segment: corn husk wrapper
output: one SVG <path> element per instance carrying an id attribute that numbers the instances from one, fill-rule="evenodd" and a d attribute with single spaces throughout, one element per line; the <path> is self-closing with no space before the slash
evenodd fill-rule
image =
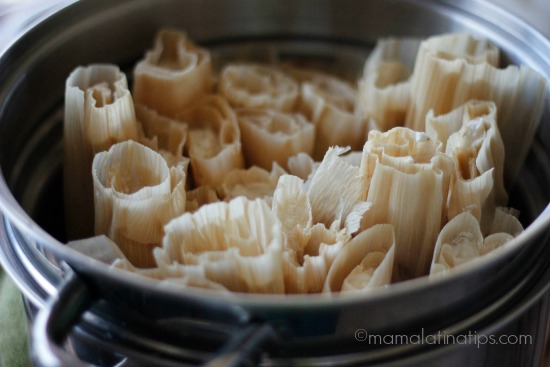
<path id="1" fill-rule="evenodd" d="M 467 180 L 477 177 L 492 169 L 493 171 L 494 187 L 496 204 L 502 206 L 507 204 L 508 196 L 504 184 L 504 147 L 497 123 L 497 113 L 496 106 L 493 102 L 483 101 L 470 101 L 465 104 L 465 108 L 462 127 L 456 132 L 450 135 L 447 141 L 446 153 L 454 159 L 458 177 Z"/>
<path id="2" fill-rule="evenodd" d="M 358 84 L 358 99 L 356 109 L 356 114 L 364 119 L 370 118 L 375 121 L 377 130 L 387 131 L 394 127 L 404 125 L 410 99 L 410 79 L 421 40 L 413 38 L 387 38 L 378 40 L 377 44 L 365 63 L 363 74 Z"/>
<path id="3" fill-rule="evenodd" d="M 498 49 L 484 41 L 479 41 L 470 36 L 462 34 L 449 34 L 430 38 L 424 41 L 420 47 L 411 82 L 412 98 L 405 125 L 417 131 L 424 131 L 426 115 L 431 108 L 436 116 L 444 114 L 472 99 L 493 101 L 498 109 L 498 123 L 505 149 L 506 162 L 504 171 L 506 182 L 512 183 L 525 158 L 542 114 L 542 109 L 547 91 L 547 82 L 540 74 L 525 66 L 509 66 L 504 69 L 497 69 Z"/>
<path id="4" fill-rule="evenodd" d="M 355 237 L 343 248 L 334 261 L 327 276 L 323 290 L 325 292 L 356 291 L 366 292 L 375 288 L 391 284 L 394 259 L 395 239 L 393 228 L 390 224 L 378 224 L 362 232 Z"/>
<path id="5" fill-rule="evenodd" d="M 194 212 L 203 205 L 212 203 L 220 201 L 217 192 L 209 186 L 200 186 L 192 190 L 186 191 L 186 201 L 187 199 L 186 208 L 186 212 Z"/>
<path id="6" fill-rule="evenodd" d="M 340 230 L 335 226 L 328 228 L 321 224 L 313 224 L 312 215 L 312 209 L 304 185 L 304 181 L 293 175 L 283 175 L 279 179 L 273 198 L 272 211 L 281 221 L 284 242 L 283 263 L 283 268 L 285 280 L 285 288 L 287 293 L 317 293 L 321 291 L 327 274 L 334 259 L 351 237 L 347 230 Z"/>
<path id="7" fill-rule="evenodd" d="M 210 186 L 217 189 L 223 182 L 224 177 L 233 170 L 244 168 L 244 160 L 240 138 L 240 132 L 235 113 L 224 98 L 218 95 L 210 95 L 202 97 L 177 116 L 178 120 L 188 124 L 188 137 L 184 152 L 190 157 L 193 180 L 196 186 Z"/>
<path id="8" fill-rule="evenodd" d="M 258 109 L 238 109 L 237 114 L 246 161 L 248 166 L 255 165 L 265 169 L 270 169 L 274 161 L 286 170 L 288 158 L 301 152 L 312 155 L 315 141 L 315 127 L 300 114 L 285 113 L 276 110 Z"/>
<path id="9" fill-rule="evenodd" d="M 421 276 L 428 274 L 437 235 L 445 222 L 447 198 L 454 171 L 454 166 L 452 160 L 440 152 L 440 143 L 432 140 L 425 134 L 398 127 L 384 133 L 371 131 L 363 153 L 363 160 L 360 168 L 367 202 L 373 203 L 363 215 L 361 228 L 365 229 L 377 224 L 389 223 L 394 226 L 396 239 L 394 280 L 398 281 Z"/>
<path id="10" fill-rule="evenodd" d="M 300 84 L 300 101 L 298 110 L 306 116 L 315 126 L 315 147 L 313 155 L 313 159 L 322 159 L 329 147 L 334 146 L 348 146 L 356 150 L 360 149 L 364 143 L 366 124 L 364 120 L 355 115 L 355 105 L 357 98 L 357 90 L 349 84 L 337 78 L 322 74 L 319 74 Z"/>
<path id="11" fill-rule="evenodd" d="M 360 174 L 359 167 L 352 166 L 339 156 L 348 150 L 344 148 L 335 147 L 328 149 L 323 160 L 311 178 L 308 187 L 308 198 L 311 204 L 312 211 L 313 223 L 321 223 L 328 227 L 336 225 L 338 229 L 345 227 L 346 219 L 353 211 L 357 204 L 361 201 L 363 180 Z"/>
<path id="12" fill-rule="evenodd" d="M 232 291 L 263 293 L 284 293 L 284 281 L 282 269 L 282 242 L 281 224 L 264 201 L 259 199 L 252 201 L 241 196 L 227 203 L 222 202 L 205 205 L 194 213 L 187 213 L 173 220 L 166 225 L 162 248 L 157 248 L 154 253 L 158 265 L 164 277 L 178 278 L 197 274 Z"/>
<path id="13" fill-rule="evenodd" d="M 156 36 L 154 48 L 146 53 L 144 59 L 136 64 L 134 71 L 134 79 L 133 94 L 135 101 L 152 109 L 165 116 L 175 117 L 181 110 L 201 96 L 212 92 L 212 74 L 211 57 L 208 50 L 195 46 L 185 33 L 175 30 L 163 29 Z"/>
<path id="14" fill-rule="evenodd" d="M 154 267 L 152 252 L 153 247 L 159 246 L 163 236 L 163 227 L 168 221 L 184 212 L 186 203 L 185 184 L 185 174 L 182 166 L 169 167 L 161 155 L 146 147 L 133 141 L 127 141 L 114 145 L 109 151 L 98 153 L 94 158 L 92 169 L 95 197 L 95 235 L 104 234 L 113 240 L 121 249 L 131 263 L 138 267 Z"/>
<path id="15" fill-rule="evenodd" d="M 430 272 L 430 276 L 437 275 L 448 271 L 453 268 L 487 254 L 500 248 L 513 239 L 512 235 L 503 232 L 499 233 L 494 233 L 485 238 L 483 237 L 479 223 L 475 217 L 468 212 L 464 212 L 452 219 L 442 230 L 437 240 Z"/>
<path id="16" fill-rule="evenodd" d="M 299 95 L 299 90 L 298 83 L 284 73 L 274 68 L 263 65 L 255 64 L 229 64 L 222 70 L 218 86 L 219 92 L 229 101 L 231 105 L 237 108 L 268 109 L 273 109 L 285 112 L 291 112 L 294 108 L 297 102 Z"/>
<path id="17" fill-rule="evenodd" d="M 140 142 L 159 153 L 165 158 L 169 167 L 179 165 L 183 165 L 186 173 L 188 172 L 189 158 L 183 156 L 183 151 L 187 138 L 188 126 L 174 119 L 160 115 L 154 110 L 150 109 L 144 105 L 135 104 L 136 117 L 141 123 L 144 137 L 141 138 Z"/>
<path id="18" fill-rule="evenodd" d="M 302 179 L 303 180 L 307 180 L 317 169 L 321 162 L 314 161 L 312 157 L 307 154 L 303 153 L 299 153 L 288 158 L 288 171 L 289 173 Z"/>
<path id="19" fill-rule="evenodd" d="M 84 238 L 93 235 L 93 187 L 91 173 L 92 161 L 95 153 L 105 150 L 115 143 L 129 139 L 139 139 L 139 128 L 135 118 L 133 102 L 129 91 L 125 74 L 121 72 L 117 66 L 108 64 L 93 64 L 86 67 L 77 67 L 66 80 L 65 93 L 64 126 L 64 185 L 65 207 L 68 239 Z"/>
<path id="20" fill-rule="evenodd" d="M 522 224 L 518 219 L 519 215 L 519 211 L 512 208 L 501 207 L 497 207 L 495 211 L 493 222 L 490 227 L 489 234 L 506 233 L 514 237 L 518 236 L 524 229 Z"/>
<path id="21" fill-rule="evenodd" d="M 233 170 L 226 176 L 221 187 L 221 195 L 226 202 L 239 196 L 243 196 L 249 199 L 254 199 L 258 198 L 263 199 L 270 205 L 271 199 L 276 188 L 279 177 L 286 172 L 274 162 L 271 172 L 257 166 L 253 166 L 247 169 Z"/>

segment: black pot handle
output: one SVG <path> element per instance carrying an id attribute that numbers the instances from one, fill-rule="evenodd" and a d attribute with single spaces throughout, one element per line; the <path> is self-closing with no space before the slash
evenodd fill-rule
<path id="1" fill-rule="evenodd" d="M 100 297 L 95 295 L 80 276 L 66 265 L 66 275 L 56 295 L 52 296 L 45 306 L 38 314 L 34 322 L 32 329 L 31 343 L 33 364 L 38 367 L 87 367 L 92 366 L 83 362 L 75 355 L 67 351 L 64 344 L 73 327 L 77 324 L 82 317 Z M 219 350 L 209 359 L 205 361 L 203 365 L 209 367 L 222 367 L 254 366 L 258 365 L 262 357 L 279 343 L 279 335 L 273 326 L 267 323 L 246 323 L 231 332 L 231 336 Z M 189 366 L 189 362 L 179 362 L 172 360 L 166 365 L 175 366 Z M 124 366 L 123 362 L 117 366 Z"/>

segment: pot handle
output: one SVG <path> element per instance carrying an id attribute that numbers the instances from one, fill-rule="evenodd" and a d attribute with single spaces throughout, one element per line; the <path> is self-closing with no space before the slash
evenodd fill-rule
<path id="1" fill-rule="evenodd" d="M 88 367 L 93 366 L 83 362 L 75 355 L 66 350 L 63 345 L 67 337 L 86 311 L 99 299 L 90 289 L 82 278 L 68 266 L 66 266 L 66 275 L 56 295 L 51 297 L 44 308 L 39 311 L 32 328 L 31 343 L 33 364 L 37 367 Z M 279 334 L 270 323 L 248 323 L 238 327 L 236 331 L 231 333 L 231 337 L 226 341 L 224 346 L 215 353 L 212 359 L 208 360 L 204 363 L 204 367 L 226 367 L 249 366 L 257 365 L 264 354 L 269 352 L 279 341 Z M 170 367 L 179 365 L 171 360 Z M 189 363 L 182 362 L 181 366 L 189 366 Z M 125 366 L 123 362 L 116 366 Z"/>

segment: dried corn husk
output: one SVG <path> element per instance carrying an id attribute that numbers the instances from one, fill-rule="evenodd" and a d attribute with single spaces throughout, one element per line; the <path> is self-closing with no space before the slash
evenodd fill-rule
<path id="1" fill-rule="evenodd" d="M 161 154 L 167 162 L 169 167 L 171 166 L 184 165 L 186 174 L 190 160 L 182 155 L 185 143 L 187 139 L 188 126 L 176 120 L 160 115 L 154 110 L 150 109 L 145 106 L 140 104 L 135 104 L 136 117 L 141 123 L 144 135 L 140 142 L 145 145 Z"/>
<path id="2" fill-rule="evenodd" d="M 432 139 L 442 143 L 442 151 L 446 152 L 446 146 L 449 136 L 456 132 L 458 132 L 465 122 L 464 120 L 465 110 L 468 103 L 465 103 L 447 113 L 436 116 L 433 110 L 429 110 L 426 116 L 425 129 L 426 134 Z"/>
<path id="3" fill-rule="evenodd" d="M 488 234 L 505 233 L 509 234 L 514 237 L 520 234 L 524 230 L 523 226 L 519 220 L 518 221 L 519 211 L 512 208 L 496 207 L 494 218 Z"/>
<path id="4" fill-rule="evenodd" d="M 188 137 L 185 149 L 191 161 L 191 167 L 194 183 L 198 186 L 207 185 L 217 189 L 223 182 L 224 177 L 232 170 L 244 168 L 244 159 L 240 139 L 240 132 L 235 113 L 224 98 L 218 95 L 208 95 L 200 98 L 181 113 L 176 118 L 188 125 Z"/>
<path id="5" fill-rule="evenodd" d="M 110 265 L 116 261 L 126 259 L 124 254 L 116 244 L 116 243 L 106 236 L 104 235 L 95 236 L 67 242 L 66 246 L 96 260 Z"/>
<path id="6" fill-rule="evenodd" d="M 184 32 L 175 30 L 163 29 L 156 36 L 154 48 L 146 53 L 144 59 L 136 64 L 134 71 L 134 78 L 133 95 L 136 102 L 143 104 L 163 115 L 174 117 L 184 108 L 200 96 L 211 92 L 212 86 L 211 56 L 207 50 L 194 45 Z"/>
<path id="7" fill-rule="evenodd" d="M 488 100 L 493 101 L 497 107 L 499 116 L 498 123 L 506 151 L 505 176 L 507 182 L 512 183 L 517 172 L 524 160 L 539 123 L 547 89 L 547 83 L 541 75 L 525 66 L 509 66 L 504 69 L 497 69 L 498 49 L 484 41 L 479 41 L 470 36 L 462 34 L 449 34 L 428 38 L 420 47 L 411 82 L 411 90 L 415 90 L 407 116 L 406 126 L 423 132 L 427 112 L 431 109 L 435 115 L 445 114 L 471 99 Z"/>
<path id="8" fill-rule="evenodd" d="M 492 169 L 472 179 L 465 180 L 459 177 L 452 182 L 447 210 L 447 219 L 450 220 L 459 214 L 465 211 L 469 212 L 479 221 L 483 233 L 487 233 L 493 221 L 495 211 L 494 186 L 493 171 Z"/>
<path id="9" fill-rule="evenodd" d="M 182 166 L 169 167 L 161 155 L 146 147 L 133 141 L 127 141 L 114 145 L 109 151 L 99 153 L 95 156 L 92 167 L 95 196 L 95 235 L 105 234 L 117 244 L 129 260 L 137 267 L 153 267 L 154 263 L 151 250 L 160 244 L 163 234 L 163 227 L 168 221 L 184 212 L 186 203 L 185 186 L 185 174 Z"/>
<path id="10" fill-rule="evenodd" d="M 271 199 L 276 188 L 279 177 L 286 172 L 274 162 L 271 172 L 257 166 L 253 166 L 247 169 L 240 169 L 229 172 L 225 178 L 221 187 L 221 194 L 224 200 L 228 201 L 239 196 L 244 196 L 250 199 L 263 198 L 267 203 L 271 203 Z"/>
<path id="11" fill-rule="evenodd" d="M 218 90 L 229 101 L 232 106 L 241 108 L 264 109 L 273 109 L 285 112 L 291 112 L 297 103 L 299 92 L 298 83 L 284 73 L 268 66 L 256 64 L 229 64 L 222 70 L 218 86 Z"/>
<path id="12" fill-rule="evenodd" d="M 449 270 L 460 265 L 471 261 L 490 252 L 502 247 L 508 242 L 513 239 L 513 236 L 507 233 L 494 233 L 484 239 L 478 221 L 473 215 L 468 212 L 464 212 L 453 218 L 442 230 L 438 237 L 431 267 L 430 275 L 447 272 Z"/>
<path id="13" fill-rule="evenodd" d="M 465 104 L 462 127 L 456 132 L 451 134 L 447 140 L 446 153 L 455 160 L 456 177 L 465 180 L 473 179 L 493 169 L 494 192 L 496 204 L 502 206 L 507 204 L 508 196 L 504 184 L 504 148 L 497 124 L 497 111 L 494 102 L 471 100 Z"/>
<path id="14" fill-rule="evenodd" d="M 285 288 L 287 293 L 316 293 L 321 292 L 327 276 L 328 272 L 337 256 L 349 241 L 352 238 L 346 230 L 338 230 L 335 226 L 331 228 L 326 228 L 322 223 L 318 223 L 305 230 L 301 245 L 304 247 L 300 251 L 286 250 L 283 254 L 283 268 L 285 279 Z"/>
<path id="15" fill-rule="evenodd" d="M 276 110 L 260 109 L 238 109 L 237 113 L 245 157 L 248 165 L 255 165 L 265 169 L 270 169 L 274 161 L 286 170 L 288 158 L 302 152 L 311 155 L 313 151 L 315 136 L 315 127 L 305 119 L 304 115 L 280 112 Z"/>
<path id="16" fill-rule="evenodd" d="M 307 180 L 317 169 L 320 163 L 321 162 L 316 162 L 307 154 L 303 153 L 300 153 L 288 158 L 288 171 L 289 173 L 302 179 L 303 180 Z"/>
<path id="17" fill-rule="evenodd" d="M 363 216 L 362 228 L 366 229 L 376 224 L 388 223 L 394 225 L 396 238 L 394 281 L 403 280 L 428 274 L 435 243 L 438 234 L 444 222 L 447 198 L 454 167 L 451 159 L 440 152 L 440 144 L 432 140 L 425 134 L 398 127 L 384 133 L 373 131 L 369 132 L 369 139 L 364 148 L 362 164 L 360 168 L 367 201 L 372 203 Z"/>
<path id="18" fill-rule="evenodd" d="M 351 238 L 350 234 L 345 230 L 340 230 L 335 226 L 327 228 L 322 224 L 313 224 L 311 206 L 305 189 L 303 180 L 295 176 L 289 175 L 284 175 L 280 177 L 273 199 L 272 212 L 281 220 L 284 243 L 283 262 L 283 268 L 285 280 L 285 288 L 287 293 L 315 293 L 321 291 L 327 274 L 334 259 L 343 247 Z"/>
<path id="19" fill-rule="evenodd" d="M 300 88 L 300 101 L 298 110 L 306 116 L 315 126 L 315 146 L 313 158 L 321 160 L 328 148 L 332 146 L 349 146 L 353 149 L 359 150 L 364 143 L 366 124 L 364 120 L 354 114 L 357 97 L 357 90 L 349 84 L 337 78 L 323 74 L 313 74 L 308 80 L 302 82 Z"/>
<path id="20" fill-rule="evenodd" d="M 363 180 L 360 174 L 359 167 L 352 166 L 339 156 L 347 151 L 347 149 L 337 147 L 328 149 L 320 165 L 311 178 L 308 190 L 308 198 L 312 206 L 313 223 L 323 223 L 326 227 L 330 227 L 335 223 L 336 227 L 340 228 L 344 227 L 347 217 L 353 210 L 356 204 L 361 201 Z"/>
<path id="21" fill-rule="evenodd" d="M 186 196 L 187 203 L 186 204 L 186 211 L 191 212 L 195 211 L 203 205 L 220 201 L 216 191 L 208 186 L 200 186 L 192 190 L 187 191 Z"/>
<path id="22" fill-rule="evenodd" d="M 93 234 L 93 188 L 91 174 L 91 167 L 94 154 L 107 149 L 112 145 L 118 142 L 130 139 L 139 139 L 139 128 L 135 117 L 132 97 L 129 92 L 126 77 L 117 66 L 106 64 L 93 64 L 86 67 L 77 67 L 66 80 L 65 97 L 64 134 L 64 184 L 65 208 L 68 238 L 73 239 L 88 237 Z"/>
<path id="23" fill-rule="evenodd" d="M 232 291 L 266 293 L 284 293 L 284 282 L 282 268 L 282 242 L 281 225 L 278 219 L 272 215 L 269 207 L 264 201 L 259 199 L 252 201 L 241 196 L 227 203 L 223 202 L 204 205 L 194 213 L 186 213 L 166 224 L 162 248 L 155 249 L 155 257 L 158 265 L 165 277 L 180 277 L 198 273 L 210 281 L 220 284 Z"/>
<path id="24" fill-rule="evenodd" d="M 387 38 L 378 40 L 376 46 L 365 63 L 363 74 L 358 84 L 358 99 L 356 109 L 356 114 L 364 119 L 371 118 L 375 121 L 377 130 L 386 131 L 394 127 L 404 125 L 410 98 L 410 79 L 421 40 L 413 38 Z"/>
<path id="25" fill-rule="evenodd" d="M 337 256 L 332 265 L 326 279 L 323 290 L 325 292 L 354 291 L 368 291 L 374 288 L 390 284 L 394 265 L 394 257 L 395 239 L 393 227 L 388 224 L 378 224 L 362 232 L 352 239 L 342 250 Z"/>

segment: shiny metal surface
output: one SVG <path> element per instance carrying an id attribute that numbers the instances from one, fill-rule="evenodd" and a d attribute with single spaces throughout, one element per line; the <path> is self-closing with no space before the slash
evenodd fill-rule
<path id="1" fill-rule="evenodd" d="M 531 225 L 508 250 L 459 269 L 448 277 L 434 281 L 424 278 L 393 286 L 363 298 L 312 296 L 285 297 L 248 295 L 224 296 L 208 291 L 161 287 L 156 282 L 139 279 L 121 271 L 109 271 L 105 266 L 63 246 L 60 180 L 62 158 L 60 108 L 62 104 L 65 78 L 74 67 L 95 62 L 113 62 L 128 70 L 150 45 L 157 29 L 164 26 L 176 26 L 186 29 L 191 37 L 217 51 L 219 59 L 257 44 L 272 44 L 288 57 L 313 57 L 337 64 L 350 78 L 359 75 L 362 55 L 366 55 L 379 36 L 424 36 L 451 31 L 466 31 L 480 37 L 488 38 L 503 50 L 506 62 L 526 63 L 550 79 L 550 42 L 526 24 L 488 3 L 469 0 L 461 1 L 370 0 L 318 1 L 191 0 L 84 1 L 62 11 L 27 34 L 0 58 L 0 167 L 3 175 L 0 181 L 0 207 L 5 219 L 0 227 L 0 235 L 7 240 L 0 252 L 0 260 L 27 295 L 42 305 L 44 297 L 62 280 L 57 263 L 63 260 L 79 273 L 91 289 L 115 307 L 127 307 L 151 319 L 196 317 L 210 320 L 217 311 L 242 310 L 256 320 L 276 320 L 291 340 L 284 347 L 288 358 L 319 358 L 319 354 L 356 353 L 365 346 L 353 342 L 353 331 L 362 327 L 374 331 L 416 330 L 422 327 L 439 330 L 482 312 L 510 293 L 524 280 L 531 284 L 546 265 L 541 260 L 550 227 L 550 166 L 550 109 L 548 101 L 537 138 L 512 194 L 512 206 L 522 209 L 524 222 Z M 9 264 L 22 263 L 19 269 Z M 226 321 L 233 326 L 239 322 Z"/>

